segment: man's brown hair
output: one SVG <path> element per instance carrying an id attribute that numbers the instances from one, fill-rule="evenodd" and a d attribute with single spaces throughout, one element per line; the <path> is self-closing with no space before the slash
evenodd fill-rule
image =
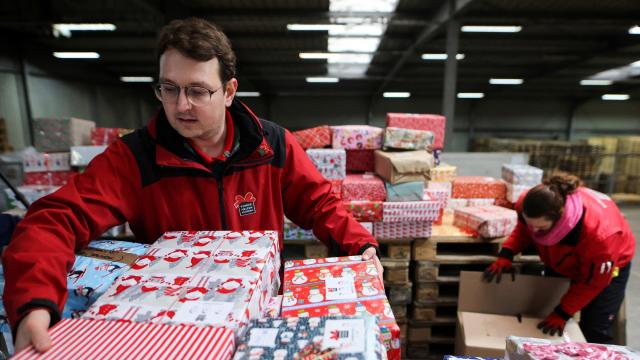
<path id="1" fill-rule="evenodd" d="M 157 46 L 157 59 L 169 48 L 173 48 L 179 51 L 183 55 L 198 61 L 208 61 L 214 58 L 218 59 L 220 66 L 220 77 L 223 83 L 225 83 L 236 75 L 236 57 L 232 49 L 230 41 L 224 33 L 215 25 L 203 19 L 192 17 L 191 18 L 174 20 L 162 28 L 159 35 Z"/>

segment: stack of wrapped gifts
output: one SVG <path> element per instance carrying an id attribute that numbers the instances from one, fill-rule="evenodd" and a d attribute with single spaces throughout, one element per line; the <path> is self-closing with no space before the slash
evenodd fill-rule
<path id="1" fill-rule="evenodd" d="M 502 167 L 502 178 L 507 184 L 507 200 L 512 203 L 516 203 L 522 194 L 527 192 L 530 188 L 539 184 L 542 182 L 543 174 L 543 170 L 532 166 L 526 165 L 504 164 Z"/>

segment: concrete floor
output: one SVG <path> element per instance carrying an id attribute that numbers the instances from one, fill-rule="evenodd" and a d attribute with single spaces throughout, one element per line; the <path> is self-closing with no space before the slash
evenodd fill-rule
<path id="1" fill-rule="evenodd" d="M 632 265 L 631 273 L 629 281 L 627 285 L 626 297 L 627 331 L 627 344 L 636 350 L 640 350 L 640 206 L 624 206 L 620 208 L 625 215 L 634 233 L 636 240 L 636 253 Z"/>

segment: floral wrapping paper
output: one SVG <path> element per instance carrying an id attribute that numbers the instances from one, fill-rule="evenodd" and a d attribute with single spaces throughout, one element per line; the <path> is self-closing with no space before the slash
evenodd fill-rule
<path id="1" fill-rule="evenodd" d="M 390 148 L 410 150 L 418 150 L 425 149 L 427 145 L 432 145 L 434 140 L 434 134 L 430 131 L 391 127 L 387 127 L 385 130 L 383 148 Z"/>
<path id="2" fill-rule="evenodd" d="M 374 172 L 375 167 L 374 164 L 374 150 L 346 150 L 346 168 L 347 172 Z"/>
<path id="3" fill-rule="evenodd" d="M 430 181 L 437 182 L 453 182 L 457 175 L 457 167 L 443 163 L 435 167 L 430 170 Z"/>
<path id="4" fill-rule="evenodd" d="M 394 127 L 410 129 L 431 131 L 434 135 L 433 147 L 436 149 L 444 149 L 446 119 L 443 115 L 425 114 L 391 113 L 388 113 L 386 120 L 386 127 Z"/>
<path id="5" fill-rule="evenodd" d="M 301 146 L 305 149 L 316 148 L 323 148 L 331 146 L 332 138 L 331 128 L 328 126 L 321 126 L 312 128 L 298 131 L 291 132 Z"/>
<path id="6" fill-rule="evenodd" d="M 440 214 L 440 203 L 436 201 L 412 201 L 410 202 L 385 202 L 383 205 L 383 221 L 387 223 L 398 222 L 418 222 L 422 221 L 429 222 L 437 220 Z"/>
<path id="7" fill-rule="evenodd" d="M 383 202 L 379 201 L 358 201 L 354 201 L 344 202 L 345 207 L 350 214 L 359 222 L 379 222 L 383 220 Z"/>
<path id="8" fill-rule="evenodd" d="M 53 171 L 51 172 L 33 172 L 25 173 L 23 185 L 31 185 L 54 186 L 61 186 L 66 184 L 70 179 L 78 173 L 75 171 Z"/>
<path id="9" fill-rule="evenodd" d="M 387 202 L 417 201 L 423 200 L 424 196 L 424 181 L 419 181 L 415 182 L 410 182 L 398 184 L 385 183 L 386 191 L 387 194 L 386 199 Z"/>
<path id="10" fill-rule="evenodd" d="M 121 137 L 125 135 L 134 131 L 133 129 L 117 128 L 103 128 L 97 127 L 91 130 L 91 145 L 109 145 L 117 140 Z"/>
<path id="11" fill-rule="evenodd" d="M 356 149 L 361 150 L 366 149 L 373 150 L 382 148 L 382 142 L 384 130 L 382 128 L 365 125 L 346 125 L 342 126 L 332 126 L 332 147 L 335 149 Z"/>
<path id="12" fill-rule="evenodd" d="M 509 235 L 515 227 L 517 222 L 517 215 L 516 211 L 497 206 L 487 206 L 483 207 L 467 207 L 454 210 L 454 225 L 469 233 L 474 236 L 479 236 L 483 238 L 495 238 Z"/>
<path id="13" fill-rule="evenodd" d="M 538 184 L 542 183 L 543 175 L 543 170 L 532 166 L 526 165 L 506 164 L 502 164 L 502 178 L 508 183 L 516 185 L 527 186 L 532 187 Z"/>
<path id="14" fill-rule="evenodd" d="M 504 181 L 489 177 L 471 176 L 460 176 L 455 179 L 453 183 L 452 198 L 463 198 L 467 199 L 478 198 L 483 198 L 502 199 L 506 198 L 506 184 Z"/>
<path id="15" fill-rule="evenodd" d="M 427 238 L 431 236 L 432 226 L 432 222 L 428 221 L 421 221 L 417 222 L 382 222 L 374 223 L 374 235 L 377 240 L 397 240 L 404 239 Z"/>
<path id="16" fill-rule="evenodd" d="M 363 261 L 359 255 L 350 257 L 298 260 L 285 262 L 285 266 L 282 313 L 283 318 L 300 317 L 337 316 L 341 315 L 354 316 L 373 315 L 377 317 L 389 359 L 400 359 L 400 330 L 396 322 L 385 294 L 383 285 L 373 261 Z"/>
<path id="17" fill-rule="evenodd" d="M 91 145 L 91 130 L 95 128 L 95 122 L 92 121 L 73 118 L 49 119 L 43 118 L 36 118 L 33 123 L 34 145 L 39 152 L 68 152 L 71 146 Z"/>
<path id="18" fill-rule="evenodd" d="M 342 184 L 342 199 L 345 201 L 359 200 L 374 201 L 384 201 L 386 198 L 386 191 L 384 181 L 375 175 L 371 174 L 348 174 Z"/>
<path id="19" fill-rule="evenodd" d="M 516 185 L 509 183 L 507 183 L 507 200 L 512 203 L 516 203 L 522 194 L 528 192 L 531 188 L 531 186 L 527 185 Z"/>
<path id="20" fill-rule="evenodd" d="M 236 336 L 242 336 L 250 320 L 260 317 L 268 301 L 277 294 L 280 282 L 279 274 L 280 256 L 278 236 L 275 231 L 205 231 L 199 232 L 176 231 L 166 233 L 143 255 L 139 257 L 123 275 L 88 309 L 83 318 L 101 320 L 119 320 L 168 324 L 190 324 L 204 326 L 222 326 L 233 330 Z"/>
<path id="21" fill-rule="evenodd" d="M 305 151 L 318 170 L 325 178 L 330 180 L 343 179 L 346 177 L 346 154 L 344 149 L 309 149 Z"/>
<path id="22" fill-rule="evenodd" d="M 284 319 L 262 319 L 252 321 L 246 335 L 241 339 L 233 360 L 278 359 L 317 359 L 337 349 L 330 358 L 338 360 L 362 360 L 366 359 L 377 360 L 386 359 L 385 349 L 377 319 L 372 316 L 365 316 L 358 318 L 336 316 L 332 317 L 316 317 L 304 318 L 292 317 Z"/>
<path id="23" fill-rule="evenodd" d="M 63 171 L 71 171 L 70 156 L 70 152 L 64 152 L 62 153 L 29 153 L 24 155 L 23 160 L 23 168 L 25 173 L 38 172 Z"/>

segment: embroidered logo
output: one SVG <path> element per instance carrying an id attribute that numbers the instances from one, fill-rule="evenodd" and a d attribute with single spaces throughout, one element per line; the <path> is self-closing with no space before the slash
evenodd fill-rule
<path id="1" fill-rule="evenodd" d="M 244 197 L 241 195 L 236 195 L 235 200 L 234 207 L 238 209 L 240 216 L 250 215 L 256 213 L 255 203 L 256 199 L 251 192 L 247 192 Z"/>

